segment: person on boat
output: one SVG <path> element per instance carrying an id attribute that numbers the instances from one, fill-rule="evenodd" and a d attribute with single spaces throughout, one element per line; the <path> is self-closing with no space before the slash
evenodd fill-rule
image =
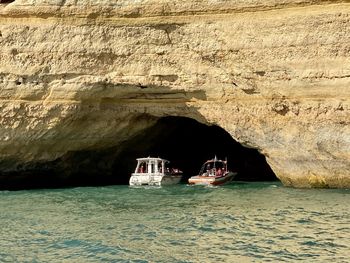
<path id="1" fill-rule="evenodd" d="M 210 166 L 210 165 L 208 162 L 206 169 L 206 175 L 209 176 L 210 176 L 211 171 Z"/>
<path id="2" fill-rule="evenodd" d="M 145 165 L 143 162 L 140 166 L 139 171 L 140 173 L 144 173 L 145 171 Z"/>
<path id="3" fill-rule="evenodd" d="M 216 173 L 217 176 L 222 176 L 222 172 L 221 168 L 218 168 L 218 169 Z"/>

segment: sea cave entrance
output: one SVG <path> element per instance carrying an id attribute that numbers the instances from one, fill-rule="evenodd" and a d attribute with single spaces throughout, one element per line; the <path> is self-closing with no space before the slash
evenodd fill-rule
<path id="1" fill-rule="evenodd" d="M 141 131 L 120 145 L 112 146 L 107 149 L 71 152 L 56 160 L 46 163 L 37 163 L 27 164 L 17 171 L 9 173 L 0 173 L 0 189 L 14 190 L 40 188 L 58 188 L 84 186 L 123 185 L 128 184 L 130 176 L 136 165 L 136 158 L 145 157 L 159 157 L 170 160 L 172 165 L 181 169 L 184 173 L 183 182 L 187 182 L 188 178 L 198 173 L 203 163 L 207 160 L 216 157 L 222 159 L 227 158 L 229 168 L 238 173 L 234 181 L 275 181 L 277 178 L 267 163 L 264 156 L 259 153 L 256 149 L 246 148 L 236 141 L 223 129 L 217 126 L 210 126 L 200 123 L 193 119 L 184 117 L 164 117 L 157 120 L 154 125 Z"/>
<path id="2" fill-rule="evenodd" d="M 127 184 L 130 174 L 135 168 L 136 163 L 135 158 L 151 156 L 164 158 L 170 160 L 173 166 L 180 168 L 184 173 L 184 183 L 189 177 L 198 173 L 201 166 L 205 161 L 216 156 L 220 159 L 227 158 L 229 169 L 239 172 L 234 180 L 239 181 L 273 181 L 277 180 L 276 176 L 266 161 L 265 157 L 255 149 L 248 148 L 243 146 L 232 138 L 225 130 L 217 126 L 208 126 L 189 118 L 181 117 L 165 117 L 158 120 L 155 125 L 145 130 L 127 142 L 123 145 L 124 151 L 116 158 L 114 168 L 115 174 L 119 177 L 118 184 Z"/>

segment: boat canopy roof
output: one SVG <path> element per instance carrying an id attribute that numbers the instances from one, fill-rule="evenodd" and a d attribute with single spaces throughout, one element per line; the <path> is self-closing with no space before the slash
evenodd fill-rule
<path id="1" fill-rule="evenodd" d="M 214 159 L 208 160 L 203 164 L 206 164 L 216 162 L 227 163 L 227 161 L 226 160 L 222 160 L 218 159 L 215 157 Z"/>
<path id="2" fill-rule="evenodd" d="M 157 157 L 158 158 L 154 157 L 147 157 L 145 158 L 139 158 L 135 159 L 139 162 L 150 161 L 162 161 L 166 163 L 170 162 L 168 160 Z"/>

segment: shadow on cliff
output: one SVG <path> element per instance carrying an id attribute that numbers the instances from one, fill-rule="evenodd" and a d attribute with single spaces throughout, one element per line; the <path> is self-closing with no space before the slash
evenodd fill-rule
<path id="1" fill-rule="evenodd" d="M 4 4 L 5 5 L 13 2 L 16 0 L 0 0 L 0 4 Z"/>

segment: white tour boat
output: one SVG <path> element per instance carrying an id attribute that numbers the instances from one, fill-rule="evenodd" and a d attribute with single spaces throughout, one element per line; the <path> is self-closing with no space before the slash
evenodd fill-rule
<path id="1" fill-rule="evenodd" d="M 134 173 L 132 173 L 128 184 L 132 186 L 151 185 L 155 186 L 170 185 L 179 183 L 182 177 L 182 171 L 170 167 L 170 161 L 160 158 L 156 158 L 148 157 L 146 158 L 141 158 L 137 159 L 137 165 Z"/>

